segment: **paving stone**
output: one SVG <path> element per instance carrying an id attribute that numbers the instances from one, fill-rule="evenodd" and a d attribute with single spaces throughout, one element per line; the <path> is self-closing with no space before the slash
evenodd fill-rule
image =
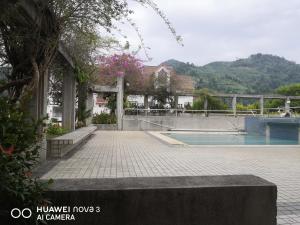
<path id="1" fill-rule="evenodd" d="M 156 176 L 175 176 L 249 174 L 257 175 L 274 183 L 278 186 L 278 224 L 283 225 L 296 225 L 300 223 L 300 149 L 290 147 L 276 148 L 262 146 L 260 147 L 201 147 L 171 146 L 165 144 L 144 132 L 132 131 L 126 131 L 122 132 L 114 131 L 97 131 L 93 137 L 83 146 L 70 157 L 62 160 L 58 163 L 49 171 L 42 176 L 42 178 L 51 178 L 55 179 L 64 178 L 105 178 L 128 177 L 147 176 L 151 177 Z"/>

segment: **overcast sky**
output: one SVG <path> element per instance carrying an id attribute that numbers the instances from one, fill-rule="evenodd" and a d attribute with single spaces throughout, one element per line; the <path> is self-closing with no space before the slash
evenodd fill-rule
<path id="1" fill-rule="evenodd" d="M 175 40 L 160 17 L 151 9 L 135 5 L 132 6 L 135 12 L 132 18 L 136 22 L 145 41 L 146 45 L 150 47 L 149 53 L 153 60 L 150 64 L 156 65 L 168 59 L 173 58 L 185 62 L 191 62 L 197 65 L 203 65 L 213 61 L 223 61 L 234 60 L 238 58 L 243 58 L 256 53 L 266 53 L 281 56 L 300 64 L 300 0 L 159 0 L 154 0 L 165 13 L 175 28 L 178 34 L 183 37 L 184 47 L 180 46 Z M 132 45 L 138 42 L 137 36 L 132 28 L 127 27 L 123 30 Z"/>

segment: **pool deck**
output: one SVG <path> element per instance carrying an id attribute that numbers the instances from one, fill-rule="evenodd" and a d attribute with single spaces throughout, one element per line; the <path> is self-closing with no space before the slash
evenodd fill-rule
<path id="1" fill-rule="evenodd" d="M 79 149 L 59 160 L 48 161 L 39 172 L 42 179 L 46 179 L 51 178 L 55 179 L 64 178 L 107 178 L 130 177 L 176 176 L 248 174 L 256 175 L 275 183 L 278 187 L 278 224 L 285 225 L 300 225 L 300 147 L 288 146 L 281 147 L 263 146 L 258 146 L 254 147 L 248 146 L 229 146 L 225 147 L 219 146 L 212 146 L 208 147 L 202 146 L 190 147 L 183 145 L 171 145 L 146 132 L 132 131 L 96 131 L 92 138 L 84 145 Z"/>

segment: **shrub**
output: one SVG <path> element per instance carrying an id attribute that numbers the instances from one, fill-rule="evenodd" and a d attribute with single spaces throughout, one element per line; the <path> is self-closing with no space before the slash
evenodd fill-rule
<path id="1" fill-rule="evenodd" d="M 115 124 L 116 122 L 116 116 L 114 114 L 100 113 L 102 114 L 98 114 L 94 115 L 93 119 L 92 120 L 93 124 Z"/>
<path id="2" fill-rule="evenodd" d="M 0 181 L 0 207 L 1 223 L 6 224 L 13 224 L 17 221 L 11 221 L 10 210 L 13 208 L 31 208 L 33 213 L 34 214 L 36 206 L 47 203 L 43 196 L 44 192 L 50 182 L 41 182 L 31 176 L 32 171 L 39 159 L 39 129 L 41 123 L 37 123 L 33 120 L 17 106 L 4 97 L 0 97 Z M 34 215 L 30 219 L 22 221 L 22 219 L 18 219 L 17 224 L 36 224 L 35 217 Z"/>
<path id="3" fill-rule="evenodd" d="M 65 129 L 58 124 L 56 123 L 51 123 L 48 125 L 47 132 L 47 137 L 51 137 L 60 136 L 64 134 L 68 133 L 68 130 Z"/>
<path id="4" fill-rule="evenodd" d="M 208 108 L 206 109 L 211 110 L 227 110 L 228 108 L 228 106 L 220 100 L 216 98 L 209 96 L 202 96 L 197 99 L 196 100 L 193 104 L 192 109 L 195 110 L 202 110 L 204 109 L 204 105 L 205 97 L 207 98 Z"/>
<path id="5" fill-rule="evenodd" d="M 259 105 L 256 101 L 256 103 L 246 105 L 240 104 L 242 103 L 237 103 L 236 106 L 237 110 L 240 111 L 246 111 L 257 110 L 259 109 Z"/>

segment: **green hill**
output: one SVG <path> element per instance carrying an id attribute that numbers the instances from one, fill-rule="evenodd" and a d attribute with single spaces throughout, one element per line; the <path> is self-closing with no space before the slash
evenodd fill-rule
<path id="1" fill-rule="evenodd" d="M 300 83 L 300 65 L 277 56 L 261 54 L 257 54 L 245 59 L 241 59 L 231 62 L 215 62 L 202 66 L 196 66 L 193 64 L 185 63 L 175 60 L 169 60 L 164 63 L 173 67 L 177 73 L 189 75 L 193 77 L 196 82 L 196 88 L 207 88 L 222 93 L 236 93 L 259 94 L 271 93 L 280 86 L 293 83 Z"/>

